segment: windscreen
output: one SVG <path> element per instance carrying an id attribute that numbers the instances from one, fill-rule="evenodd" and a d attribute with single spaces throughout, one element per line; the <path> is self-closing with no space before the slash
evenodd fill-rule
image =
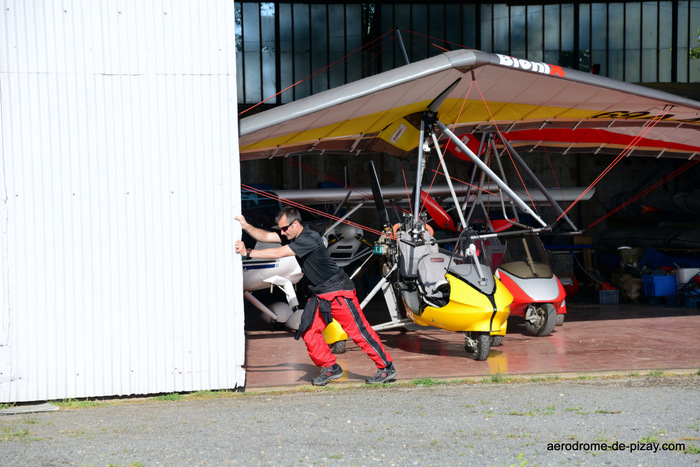
<path id="1" fill-rule="evenodd" d="M 460 235 L 451 256 L 448 271 L 452 275 L 468 283 L 485 294 L 492 294 L 495 290 L 495 283 L 492 271 L 490 267 L 490 259 L 484 248 L 482 241 L 475 235 L 471 235 L 465 230 Z"/>
<path id="2" fill-rule="evenodd" d="M 551 278 L 553 274 L 543 245 L 538 236 L 534 235 L 525 235 L 507 239 L 505 250 L 502 262 L 499 268 L 517 277 L 524 278 Z"/>

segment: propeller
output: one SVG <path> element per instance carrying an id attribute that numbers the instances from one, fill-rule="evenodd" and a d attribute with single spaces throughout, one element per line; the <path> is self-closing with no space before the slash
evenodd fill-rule
<path id="1" fill-rule="evenodd" d="M 336 219 L 338 215 L 343 208 L 346 204 L 348 200 L 352 193 L 353 192 L 349 191 L 348 192 L 343 200 L 338 206 L 333 214 L 333 216 L 322 230 L 322 233 L 325 234 L 334 222 L 334 219 Z"/>
<path id="2" fill-rule="evenodd" d="M 429 104 L 428 109 L 431 113 L 437 114 L 438 110 L 444 102 L 449 95 L 459 83 L 462 78 L 458 78 L 449 86 L 437 97 Z"/>
<path id="3" fill-rule="evenodd" d="M 374 201 L 379 214 L 380 223 L 384 227 L 390 227 L 389 215 L 383 197 L 377 173 L 373 161 L 370 161 L 369 164 L 371 175 L 370 179 Z"/>

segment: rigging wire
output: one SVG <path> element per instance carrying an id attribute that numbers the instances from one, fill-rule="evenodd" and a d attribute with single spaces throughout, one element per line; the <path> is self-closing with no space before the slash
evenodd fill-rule
<path id="1" fill-rule="evenodd" d="M 465 106 L 468 99 L 469 94 L 472 88 L 473 81 L 471 81 L 463 100 L 461 105 L 460 110 L 456 118 L 455 122 L 458 122 L 461 116 Z M 440 159 L 440 163 L 437 167 L 441 167 L 442 162 L 447 151 L 449 147 L 451 140 L 448 139 L 442 151 L 438 151 Z M 437 175 L 439 174 L 445 176 L 439 169 L 431 169 L 434 173 L 432 182 L 427 193 L 429 195 Z M 424 204 L 420 212 L 422 212 L 425 208 L 425 204 Z M 467 185 L 469 185 L 468 183 L 459 181 Z M 450 176 L 450 179 L 455 179 L 454 177 Z M 456 204 L 458 200 L 454 200 Z"/>
<path id="2" fill-rule="evenodd" d="M 431 41 L 437 41 L 454 46 L 459 49 L 463 49 L 476 50 L 472 48 L 465 46 L 461 44 L 449 41 L 432 36 L 426 35 L 415 31 L 407 30 L 410 34 L 421 37 L 425 38 L 425 42 L 441 50 L 445 51 L 446 49 L 436 44 Z"/>
<path id="3" fill-rule="evenodd" d="M 392 29 L 382 35 L 323 68 L 300 80 L 281 91 L 254 105 L 240 112 L 239 116 L 279 95 L 341 62 L 349 62 L 350 58 L 356 54 L 362 52 L 366 53 L 375 50 L 373 57 L 377 57 L 392 43 L 389 35 L 394 33 L 397 29 Z M 656 117 L 646 122 L 639 134 L 590 185 L 560 216 L 557 220 L 559 220 L 571 210 L 614 166 L 618 164 L 651 129 L 663 119 L 668 112 L 668 107 L 663 113 L 659 113 Z M 408 32 L 414 52 L 420 49 L 415 44 L 425 45 L 444 51 L 448 50 L 433 41 L 439 41 L 445 44 L 450 44 L 462 48 L 467 48 L 461 45 L 409 30 L 401 30 Z M 479 93 L 499 136 L 503 138 L 495 118 L 476 79 L 472 79 L 462 103 L 457 119 L 453 125 L 457 125 L 464 109 L 473 84 L 476 84 Z M 342 186 L 348 185 L 316 170 L 299 163 L 298 167 Z M 657 186 L 652 187 L 589 226 L 589 228 L 595 225 Z M 534 209 L 536 209 L 535 204 L 524 182 L 518 167 L 513 163 L 514 168 L 526 192 Z M 561 192 L 561 186 L 558 180 L 548 153 L 544 148 L 550 167 L 556 180 L 557 186 Z M 433 187 L 437 175 L 443 173 L 436 169 L 431 169 L 434 174 L 428 190 L 428 195 Z M 406 179 L 403 164 L 401 168 L 405 186 L 408 194 L 408 186 Z M 471 185 L 452 176 L 450 178 L 466 185 Z M 362 191 L 351 187 L 347 187 L 366 196 Z M 444 150 L 448 149 L 451 141 L 447 140 Z M 481 187 L 473 187 L 488 193 L 489 191 Z M 297 165 L 292 159 L 285 158 L 290 163 Z M 698 161 L 693 161 L 688 168 L 693 166 Z M 288 200 L 284 201 L 290 204 L 296 204 Z M 410 206 L 412 197 L 408 196 Z M 444 152 L 439 156 L 444 159 Z M 372 229 L 360 226 L 365 229 L 371 231 Z M 332 217 L 327 214 L 322 213 L 327 217 Z M 366 65 L 360 71 L 360 73 L 365 69 Z M 512 155 L 508 152 L 512 162 Z M 475 196 L 475 190 L 471 196 Z M 298 204 L 299 207 L 306 208 Z"/>
<path id="4" fill-rule="evenodd" d="M 267 198 L 279 201 L 283 203 L 305 211 L 309 212 L 318 216 L 325 217 L 334 221 L 339 221 L 348 225 L 353 226 L 374 234 L 396 240 L 396 237 L 391 234 L 374 229 L 355 222 L 350 221 L 314 208 L 280 197 L 277 195 L 254 187 L 246 184 L 241 184 L 241 187 L 246 190 Z"/>
<path id="5" fill-rule="evenodd" d="M 662 115 L 660 111 L 653 119 L 647 121 L 641 128 L 640 132 L 606 168 L 584 191 L 558 218 L 557 221 L 561 219 L 565 215 L 607 174 L 629 153 L 633 150 L 636 144 L 665 117 L 669 110 L 668 108 L 665 108 Z"/>
<path id="6" fill-rule="evenodd" d="M 484 96 L 476 79 L 474 79 L 477 89 L 493 123 L 496 128 L 498 134 L 501 138 L 505 138 L 504 137 L 488 104 Z M 534 211 L 536 211 L 536 207 L 534 202 L 527 187 L 524 182 L 523 178 L 509 151 L 507 151 L 517 175 L 532 205 Z"/>
<path id="7" fill-rule="evenodd" d="M 560 193 L 562 202 L 566 208 L 567 207 L 568 207 L 563 191 L 555 170 L 551 161 L 550 156 L 547 150 L 546 146 L 543 146 L 544 151 L 547 158 L 548 163 L 555 180 L 555 182 Z"/>
<path id="8" fill-rule="evenodd" d="M 348 61 L 351 56 L 364 50 L 362 49 L 375 47 L 374 43 L 381 40 L 389 34 L 393 33 L 393 29 L 357 49 L 347 54 L 339 59 L 320 69 L 308 76 L 299 80 L 286 88 L 251 106 L 238 113 L 239 117 L 244 114 L 270 100 L 293 88 L 301 83 L 310 79 L 315 76 L 339 63 Z"/>
<path id="9" fill-rule="evenodd" d="M 470 83 L 468 88 L 466 92 L 459 111 L 454 123 L 453 124 L 455 127 L 461 116 L 463 112 L 473 85 L 474 81 L 473 79 Z M 451 139 L 448 139 L 445 145 L 444 149 L 445 153 L 449 148 L 450 143 L 454 144 Z"/>
<path id="10" fill-rule="evenodd" d="M 404 160 L 402 160 L 401 163 L 401 170 L 406 191 L 406 196 L 408 200 L 409 204 L 409 212 L 413 212 L 412 203 L 412 198 L 410 195 L 404 167 Z"/>
<path id="11" fill-rule="evenodd" d="M 297 162 L 290 158 L 283 158 L 284 161 L 307 172 L 315 175 L 326 180 L 339 185 L 367 199 L 373 199 L 372 193 L 360 189 L 352 186 L 325 173 L 317 170 L 305 165 L 300 162 Z M 386 202 L 387 205 L 393 208 L 395 212 L 406 212 L 404 209 L 392 202 Z"/>
<path id="12" fill-rule="evenodd" d="M 348 63 L 351 57 L 358 53 L 371 51 L 381 47 L 381 50 L 374 54 L 375 57 L 382 52 L 390 45 L 392 40 L 389 36 L 397 30 L 394 28 L 368 43 L 353 51 L 323 68 L 300 80 L 279 92 L 248 108 L 240 112 L 239 116 L 283 93 L 303 82 L 313 77 L 339 63 L 343 62 Z M 333 178 L 328 175 L 297 162 L 290 158 L 284 158 L 285 161 L 301 169 L 332 182 L 348 188 L 366 197 L 369 195 L 366 192 L 349 186 L 345 183 Z M 440 41 L 440 39 L 413 31 L 409 30 L 411 42 L 414 44 L 413 51 L 418 50 L 415 44 L 425 45 L 429 47 L 434 47 L 442 51 L 447 49 L 438 45 L 433 41 Z M 466 104 L 473 82 L 471 82 L 461 106 L 459 116 L 462 112 Z M 433 179 L 430 188 L 432 187 L 438 174 L 444 175 L 440 170 L 434 169 L 429 169 L 434 172 Z M 477 190 L 481 190 L 487 193 L 494 194 L 481 187 L 472 187 L 476 189 L 472 193 L 472 197 Z M 471 185 L 450 175 L 451 179 L 468 186 Z M 455 45 L 459 48 L 467 48 L 461 45 L 442 40 L 441 42 L 448 44 Z M 395 211 L 406 211 L 392 203 L 388 203 L 393 207 Z M 402 166 L 403 179 L 408 193 L 408 188 L 405 178 L 405 173 Z M 409 207 L 412 202 L 409 195 Z M 297 205 L 303 209 L 304 205 Z M 286 199 L 285 202 L 293 203 Z"/>
<path id="13" fill-rule="evenodd" d="M 623 209 L 657 188 L 666 182 L 672 179 L 691 168 L 695 165 L 700 162 L 700 160 L 691 160 L 682 167 L 658 181 L 658 182 L 644 190 L 626 202 L 622 204 L 589 225 L 588 228 L 589 229 L 616 213 Z"/>
<path id="14" fill-rule="evenodd" d="M 376 44 L 369 48 L 366 52 L 373 50 L 381 46 L 381 49 L 373 55 L 371 59 L 365 61 L 365 63 L 352 77 L 350 81 L 355 81 L 353 80 L 359 79 L 364 71 L 370 64 L 375 62 L 376 58 L 392 43 L 393 39 L 391 38 L 386 38 L 384 44 Z M 387 36 L 387 34 L 396 31 L 393 29 L 382 36 L 382 37 Z M 378 41 L 381 37 L 375 40 Z"/>
<path id="15" fill-rule="evenodd" d="M 425 192 L 427 196 L 429 196 L 438 174 L 438 170 L 436 169 L 432 169 L 433 171 L 433 176 L 427 191 L 423 190 L 420 190 L 424 192 Z M 423 203 L 423 204 L 419 212 L 419 216 L 426 208 L 426 203 Z M 440 156 L 439 157 L 441 162 L 444 156 L 444 152 L 440 152 Z M 424 162 L 425 163 L 427 164 L 427 156 Z M 440 167 L 440 164 L 438 164 L 438 167 Z"/>

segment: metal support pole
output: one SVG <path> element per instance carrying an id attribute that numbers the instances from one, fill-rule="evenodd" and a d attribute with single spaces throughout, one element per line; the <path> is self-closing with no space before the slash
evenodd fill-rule
<path id="1" fill-rule="evenodd" d="M 482 134 L 482 136 L 477 154 L 481 155 L 485 145 L 487 144 L 487 134 Z M 469 187 L 474 187 L 475 180 L 477 172 L 477 167 L 474 165 L 471 175 L 469 183 Z M 471 188 L 469 194 L 465 197 L 462 209 L 465 212 L 471 198 Z M 473 201 L 468 215 L 466 220 L 471 220 L 471 217 L 474 210 L 474 203 Z M 477 190 L 477 195 L 481 188 L 480 186 Z"/>
<path id="2" fill-rule="evenodd" d="M 554 199 L 549 192 L 523 160 L 517 152 L 503 136 L 499 135 L 505 146 L 511 155 L 527 173 L 532 178 L 536 185 L 555 210 L 556 210 L 559 216 L 562 216 L 573 229 L 574 231 L 578 231 L 578 229 Z"/>
<path id="3" fill-rule="evenodd" d="M 463 229 L 467 229 L 467 224 L 462 211 L 460 208 L 457 196 L 452 183 L 448 169 L 445 163 L 443 155 L 438 142 L 437 137 L 434 132 L 431 132 L 431 136 L 432 138 L 439 157 L 441 166 L 444 172 L 447 184 L 453 199 Z"/>
<path id="4" fill-rule="evenodd" d="M 459 147 L 464 153 L 468 155 L 473 162 L 483 171 L 505 192 L 515 201 L 522 210 L 529 214 L 540 223 L 543 227 L 547 227 L 546 223 L 528 206 L 481 160 L 458 138 L 441 122 L 438 120 L 436 123 L 439 129 Z"/>
<path id="5" fill-rule="evenodd" d="M 392 268 L 388 272 L 375 286 L 367 295 L 360 305 L 360 308 L 364 309 L 364 308 L 384 285 L 389 282 L 389 278 L 392 273 L 398 268 L 398 264 L 394 264 Z"/>
<path id="6" fill-rule="evenodd" d="M 421 119 L 420 133 L 418 151 L 417 169 L 415 189 L 414 212 L 413 219 L 415 223 L 418 219 L 420 208 L 421 185 L 424 166 L 424 154 L 423 147 L 425 139 L 425 122 Z"/>
<path id="7" fill-rule="evenodd" d="M 262 312 L 270 317 L 275 323 L 277 319 L 277 315 L 261 302 L 256 298 L 248 291 L 244 291 L 244 298 L 248 300 L 252 304 Z"/>
<path id="8" fill-rule="evenodd" d="M 492 151 L 494 155 L 500 171 L 502 179 L 506 184 L 508 183 L 503 166 L 501 159 L 501 154 L 498 153 L 496 146 L 495 141 L 492 135 L 490 135 L 489 142 Z M 514 217 L 519 222 L 518 213 L 514 205 L 513 200 L 510 200 L 510 207 L 512 208 Z M 507 220 L 508 216 L 503 198 L 501 195 L 501 204 L 504 216 Z"/>
<path id="9" fill-rule="evenodd" d="M 332 230 L 353 214 L 365 204 L 364 200 L 354 207 L 349 211 L 341 218 L 333 223 L 329 228 L 325 229 L 325 232 L 328 232 Z"/>
<path id="10" fill-rule="evenodd" d="M 397 39 L 402 56 L 404 60 L 404 64 L 406 65 L 410 64 L 410 63 L 401 34 L 399 29 L 397 29 L 396 32 Z"/>

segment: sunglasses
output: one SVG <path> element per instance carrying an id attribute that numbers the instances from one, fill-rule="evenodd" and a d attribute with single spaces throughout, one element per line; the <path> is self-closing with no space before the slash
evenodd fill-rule
<path id="1" fill-rule="evenodd" d="M 292 221 L 292 222 L 288 224 L 285 226 L 281 226 L 279 227 L 281 232 L 285 232 L 297 221 Z"/>

